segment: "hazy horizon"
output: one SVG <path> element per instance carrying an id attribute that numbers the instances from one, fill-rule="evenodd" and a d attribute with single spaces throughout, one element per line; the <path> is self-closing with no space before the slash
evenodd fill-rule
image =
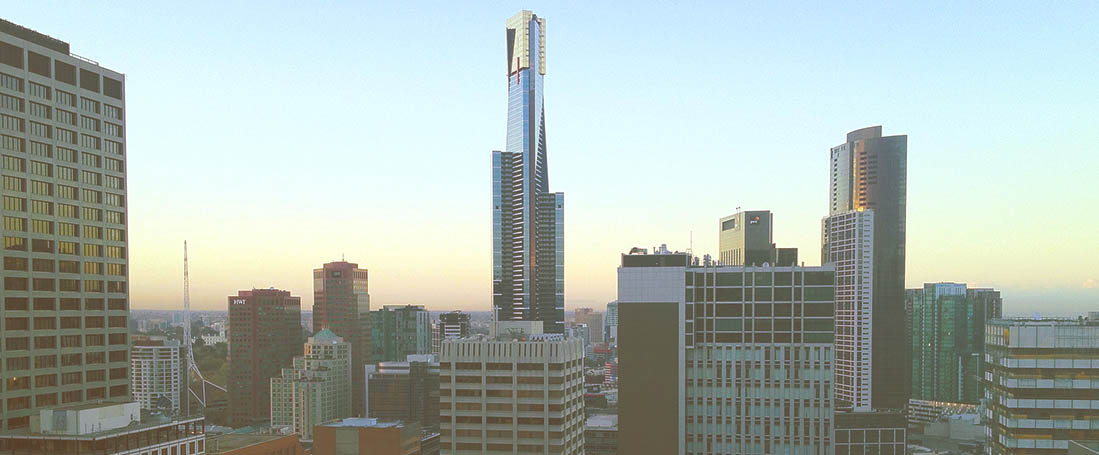
<path id="1" fill-rule="evenodd" d="M 489 310 L 491 298 L 490 151 L 504 148 L 506 104 L 504 21 L 522 7 L 547 18 L 545 97 L 550 188 L 565 192 L 565 308 L 602 307 L 615 298 L 618 255 L 635 246 L 687 250 L 716 255 L 718 219 L 741 208 L 774 212 L 776 244 L 796 248 L 806 265 L 819 264 L 820 218 L 827 214 L 828 152 L 853 129 L 882 124 L 884 135 L 908 135 L 907 287 L 949 280 L 1002 290 L 1005 313 L 1078 314 L 1099 309 L 1099 214 L 1094 180 L 1098 173 L 1099 64 L 1093 27 L 1099 16 L 1099 3 L 1042 4 L 828 5 L 715 4 L 687 9 L 659 3 L 634 6 L 490 3 L 466 5 L 284 4 L 275 9 L 223 3 L 153 4 L 134 2 L 52 4 L 19 0 L 6 5 L 3 18 L 70 43 L 73 52 L 126 75 L 131 307 L 138 309 L 182 308 L 182 243 L 189 240 L 192 309 L 225 309 L 227 296 L 252 287 L 288 289 L 312 309 L 312 269 L 343 257 L 370 271 L 371 305 L 417 303 L 433 310 Z"/>

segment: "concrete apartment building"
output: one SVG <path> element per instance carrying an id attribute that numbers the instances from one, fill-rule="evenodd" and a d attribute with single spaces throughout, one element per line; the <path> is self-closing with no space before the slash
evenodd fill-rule
<path id="1" fill-rule="evenodd" d="M 300 435 L 302 441 L 312 441 L 314 427 L 322 423 L 352 416 L 351 389 L 351 345 L 327 329 L 322 329 L 305 343 L 303 356 L 294 357 L 292 368 L 284 368 L 280 377 L 271 378 L 270 397 L 270 417 L 272 426 L 286 428 L 291 432 Z"/>
<path id="2" fill-rule="evenodd" d="M 832 454 L 833 404 L 833 365 L 834 271 L 830 266 L 816 267 L 778 266 L 698 266 L 688 253 L 647 254 L 636 248 L 637 254 L 624 254 L 618 272 L 619 398 L 618 445 L 620 453 L 703 454 L 762 454 L 781 453 Z"/>
<path id="3" fill-rule="evenodd" d="M 241 291 L 235 296 L 228 296 L 229 330 L 229 359 L 230 373 L 227 386 L 229 398 L 230 422 L 235 426 L 245 426 L 270 419 L 270 379 L 280 375 L 282 369 L 292 364 L 294 356 L 301 352 L 300 297 L 292 296 L 290 292 L 272 288 Z"/>
<path id="4" fill-rule="evenodd" d="M 179 342 L 160 340 L 135 341 L 131 349 L 131 385 L 133 398 L 144 410 L 160 410 L 175 414 L 181 411 L 182 397 L 181 393 L 183 385 L 181 363 L 181 351 Z"/>
<path id="5" fill-rule="evenodd" d="M 0 392 L 0 431 L 27 428 L 39 409 L 130 397 L 129 381 L 127 212 L 125 109 L 125 76 L 70 52 L 70 44 L 0 19 L 0 173 L 3 214 L 0 235 L 3 239 L 2 304 L 3 341 L 0 358 L 5 380 Z"/>
<path id="6" fill-rule="evenodd" d="M 1088 316 L 1075 319 L 994 319 L 985 324 L 985 360 L 984 379 L 986 406 L 984 419 L 988 424 L 987 454 L 992 455 L 1019 454 L 1067 454 L 1070 448 L 1070 440 L 1099 441 L 1099 312 L 1090 312 Z"/>
<path id="7" fill-rule="evenodd" d="M 583 368 L 584 347 L 579 339 L 564 339 L 561 334 L 541 334 L 541 321 L 510 321 L 498 324 L 496 338 L 476 337 L 444 341 L 440 354 L 440 399 L 441 453 L 454 455 L 477 454 L 582 454 L 584 449 Z"/>

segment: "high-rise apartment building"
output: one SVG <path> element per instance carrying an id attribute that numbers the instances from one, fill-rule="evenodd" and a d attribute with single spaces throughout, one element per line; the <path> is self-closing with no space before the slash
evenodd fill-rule
<path id="1" fill-rule="evenodd" d="M 300 297 L 293 296 L 287 291 L 272 288 L 239 291 L 237 295 L 228 297 L 229 329 L 229 375 L 227 387 L 229 398 L 230 421 L 233 426 L 244 426 L 270 418 L 270 379 L 279 376 L 282 369 L 291 365 L 296 354 L 301 352 Z"/>
<path id="2" fill-rule="evenodd" d="M 872 211 L 872 234 L 870 239 L 872 264 L 856 266 L 856 273 L 869 268 L 872 285 L 869 316 L 861 313 L 862 302 L 849 301 L 843 305 L 862 317 L 870 317 L 870 406 L 879 409 L 901 409 L 909 397 L 909 363 L 905 356 L 907 341 L 904 335 L 904 305 L 907 135 L 882 136 L 880 125 L 849 132 L 846 142 L 832 148 L 829 173 L 830 187 L 830 216 L 850 217 L 850 212 Z M 836 237 L 827 230 L 832 223 L 825 219 L 823 226 L 822 262 L 827 262 L 834 252 L 829 243 Z M 852 399 L 861 400 L 862 389 L 857 389 L 858 395 L 844 397 L 846 407 Z M 844 327 L 865 326 L 863 322 L 843 321 Z M 852 222 L 860 229 L 865 219 Z M 856 347 L 855 356 L 866 351 Z"/>
<path id="3" fill-rule="evenodd" d="M 762 266 L 695 266 L 688 253 L 652 254 L 623 254 L 618 276 L 619 338 L 619 396 L 618 453 L 705 454 L 767 454 L 778 453 L 831 454 L 833 423 L 833 362 L 834 274 L 832 267 Z"/>
<path id="4" fill-rule="evenodd" d="M 358 264 L 341 261 L 328 263 L 313 271 L 314 285 L 313 332 L 328 328 L 345 341 L 351 344 L 352 380 L 352 411 L 354 415 L 365 415 L 364 366 L 372 361 L 369 296 L 368 291 L 368 270 L 358 268 Z"/>
<path id="5" fill-rule="evenodd" d="M 377 362 L 402 361 L 409 355 L 426 354 L 432 353 L 432 334 L 430 313 L 423 306 L 417 305 L 386 305 L 382 308 L 371 312 L 370 328 L 371 326 L 373 355 L 370 361 Z"/>
<path id="6" fill-rule="evenodd" d="M 827 217 L 823 221 L 822 263 L 832 264 L 835 270 L 835 298 L 836 302 L 835 321 L 835 391 L 837 407 L 862 412 L 871 411 L 873 329 L 873 314 L 874 214 L 873 210 L 839 212 Z"/>
<path id="7" fill-rule="evenodd" d="M 322 329 L 304 344 L 304 356 L 294 357 L 292 368 L 283 368 L 280 377 L 271 378 L 270 397 L 270 417 L 272 426 L 285 428 L 301 436 L 301 441 L 312 441 L 315 426 L 332 420 L 351 417 L 351 345 L 328 329 Z"/>
<path id="8" fill-rule="evenodd" d="M 109 399 L 121 400 L 130 398 L 129 382 L 127 212 L 125 109 L 125 76 L 70 53 L 70 44 L 0 19 L 0 143 L 3 214 L 0 234 L 3 238 L 2 346 L 0 360 L 4 378 L 0 394 L 0 430 L 26 429 L 40 408 L 75 405 Z"/>
<path id="9" fill-rule="evenodd" d="M 470 335 L 470 314 L 458 311 L 444 313 L 439 315 L 440 331 L 442 339 L 446 339 L 463 338 Z"/>
<path id="10" fill-rule="evenodd" d="M 376 365 L 367 365 L 366 381 L 368 417 L 419 423 L 424 430 L 439 432 L 439 365 L 432 355 L 410 355 L 404 362 L 383 362 Z"/>
<path id="11" fill-rule="evenodd" d="M 546 72 L 545 19 L 525 10 L 511 17 L 506 24 L 508 105 L 507 141 L 505 151 L 494 151 L 492 155 L 493 229 L 493 305 L 496 321 L 523 320 L 542 321 L 547 333 L 564 333 L 564 285 L 563 212 L 564 194 L 549 192 L 543 96 L 543 79 Z"/>
<path id="12" fill-rule="evenodd" d="M 770 211 L 741 211 L 719 219 L 719 261 L 725 265 L 797 265 L 797 248 L 777 248 L 773 240 L 773 216 Z"/>
<path id="13" fill-rule="evenodd" d="M 1090 312 L 1087 318 L 1069 319 L 1002 319 L 988 321 L 985 325 L 985 421 L 988 426 L 987 454 L 992 455 L 1017 454 L 1069 454 L 1069 440 L 1099 441 L 1099 312 Z"/>
<path id="14" fill-rule="evenodd" d="M 181 410 L 182 370 L 180 345 L 177 341 L 149 340 L 134 343 L 131 349 L 131 384 L 133 400 L 139 403 L 142 409 L 166 411 L 178 414 Z"/>
<path id="15" fill-rule="evenodd" d="M 910 294 L 912 311 L 911 365 L 912 377 L 912 399 L 933 401 L 977 404 L 983 396 L 981 388 L 983 365 L 985 333 L 985 321 L 1002 317 L 1002 300 L 999 292 L 991 289 L 968 289 L 964 283 L 930 283 Z"/>
<path id="16" fill-rule="evenodd" d="M 497 339 L 472 337 L 464 339 L 444 341 L 440 355 L 440 394 L 441 452 L 445 454 L 582 454 L 584 449 L 583 364 L 584 349 L 579 339 L 563 339 L 561 334 L 518 333 L 513 324 Z M 536 321 L 529 327 L 540 327 Z"/>

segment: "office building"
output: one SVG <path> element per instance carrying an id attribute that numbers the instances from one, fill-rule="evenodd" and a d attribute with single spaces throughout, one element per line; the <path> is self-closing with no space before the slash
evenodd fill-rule
<path id="1" fill-rule="evenodd" d="M 896 411 L 875 411 L 837 411 L 835 415 L 835 455 L 875 454 L 882 455 L 906 455 L 907 439 L 907 423 L 903 413 Z"/>
<path id="2" fill-rule="evenodd" d="M 270 434 L 250 434 L 228 433 L 207 438 L 206 444 L 206 455 L 304 455 L 305 451 L 297 434 L 284 435 Z"/>
<path id="3" fill-rule="evenodd" d="M 38 412 L 28 428 L 0 433 L 0 455 L 56 455 L 60 454 L 133 455 L 163 454 L 167 453 L 197 455 L 205 455 L 205 425 L 203 416 L 173 418 L 162 414 L 143 412 L 137 402 L 102 402 L 43 409 Z"/>
<path id="4" fill-rule="evenodd" d="M 583 366 L 583 347 L 579 339 L 566 339 L 560 334 L 541 334 L 541 321 L 531 321 L 524 328 L 512 323 L 506 328 L 497 328 L 498 338 L 478 337 L 444 341 L 440 354 L 440 397 L 441 449 L 443 454 L 582 454 L 584 449 Z"/>
<path id="5" fill-rule="evenodd" d="M 617 339 L 618 311 L 617 301 L 612 301 L 607 304 L 604 320 L 604 340 L 611 344 L 615 344 Z"/>
<path id="6" fill-rule="evenodd" d="M 141 409 L 162 411 L 171 414 L 178 414 L 181 410 L 182 370 L 179 342 L 160 340 L 150 340 L 141 342 L 135 342 L 131 348 L 132 399 L 139 404 Z"/>
<path id="7" fill-rule="evenodd" d="M 452 311 L 454 312 L 443 313 L 439 315 L 439 326 L 442 339 L 448 339 L 463 338 L 470 335 L 470 314 L 459 311 Z"/>
<path id="8" fill-rule="evenodd" d="M 270 417 L 272 427 L 287 428 L 290 432 L 300 435 L 302 441 L 312 441 L 314 425 L 351 416 L 351 345 L 328 329 L 322 329 L 304 344 L 304 355 L 293 358 L 293 367 L 281 369 L 281 377 L 271 378 Z"/>
<path id="9" fill-rule="evenodd" d="M 573 324 L 578 326 L 582 324 L 587 326 L 588 330 L 588 343 L 601 343 L 604 341 L 603 332 L 603 314 L 596 312 L 590 308 L 580 308 L 575 311 L 574 316 Z"/>
<path id="10" fill-rule="evenodd" d="M 492 156 L 493 226 L 493 305 L 496 321 L 523 320 L 542 321 L 547 333 L 564 333 L 564 304 L 563 193 L 550 193 L 549 187 L 543 100 L 543 79 L 546 72 L 545 19 L 525 10 L 511 17 L 506 24 L 508 108 L 507 138 L 505 151 L 493 151 Z"/>
<path id="11" fill-rule="evenodd" d="M 619 453 L 704 454 L 760 454 L 783 453 L 831 454 L 833 423 L 833 357 L 834 273 L 832 267 L 762 266 L 696 266 L 688 253 L 644 254 L 624 254 L 618 274 L 619 338 Z"/>
<path id="12" fill-rule="evenodd" d="M 3 271 L 2 315 L 4 340 L 0 358 L 5 384 L 0 390 L 0 430 L 26 429 L 41 407 L 72 406 L 109 399 L 129 399 L 128 283 L 125 106 L 125 76 L 69 52 L 70 44 L 0 19 L 0 146 L 3 211 Z"/>
<path id="13" fill-rule="evenodd" d="M 738 211 L 737 213 L 719 219 L 719 261 L 725 265 L 797 265 L 797 248 L 777 248 L 773 240 L 773 216 L 770 211 Z"/>
<path id="14" fill-rule="evenodd" d="M 584 431 L 584 451 L 585 455 L 614 455 L 618 454 L 617 447 L 617 429 L 618 415 L 592 415 L 586 419 Z"/>
<path id="15" fill-rule="evenodd" d="M 440 321 L 432 320 L 431 323 L 432 353 L 437 355 L 441 344 L 442 338 L 441 325 Z"/>
<path id="16" fill-rule="evenodd" d="M 922 289 L 910 293 L 912 313 L 911 363 L 912 399 L 919 400 L 978 404 L 983 395 L 980 384 L 983 377 L 985 320 L 1002 317 L 1002 302 L 999 291 L 989 289 L 968 289 L 964 283 L 934 283 L 925 285 Z"/>
<path id="17" fill-rule="evenodd" d="M 432 355 L 410 355 L 405 362 L 383 362 L 376 365 L 367 365 L 366 380 L 368 417 L 407 422 L 416 422 L 426 431 L 439 432 L 439 365 Z"/>
<path id="18" fill-rule="evenodd" d="M 402 361 L 409 355 L 426 354 L 432 354 L 431 321 L 430 315 L 424 307 L 419 305 L 386 305 L 382 308 L 371 312 L 371 326 L 373 355 L 370 361 L 377 362 Z"/>
<path id="19" fill-rule="evenodd" d="M 395 421 L 383 421 L 372 418 L 349 418 L 338 421 L 318 425 L 316 429 L 316 438 L 313 445 L 312 455 L 347 455 L 351 454 L 376 455 L 437 455 L 438 451 L 424 451 L 425 437 L 418 424 Z"/>
<path id="20" fill-rule="evenodd" d="M 831 264 L 835 270 L 835 298 L 836 302 L 835 321 L 835 391 L 837 407 L 862 412 L 871 411 L 873 327 L 872 322 L 874 244 L 873 240 L 874 210 L 837 212 L 824 219 L 822 232 L 825 237 L 823 241 L 822 263 Z"/>
<path id="21" fill-rule="evenodd" d="M 227 387 L 229 398 L 230 421 L 233 426 L 247 426 L 255 422 L 268 420 L 270 416 L 270 379 L 279 376 L 281 369 L 290 366 L 295 355 L 301 352 L 300 330 L 300 297 L 293 296 L 287 291 L 271 288 L 239 291 L 237 296 L 228 296 L 229 330 L 229 375 Z"/>
<path id="22" fill-rule="evenodd" d="M 846 142 L 831 149 L 829 215 L 822 223 L 822 262 L 827 263 L 838 254 L 845 259 L 858 254 L 860 264 L 845 266 L 844 283 L 837 282 L 838 292 L 843 294 L 842 307 L 844 312 L 837 322 L 848 333 L 844 333 L 845 345 L 836 347 L 843 350 L 844 363 L 838 379 L 844 382 L 840 392 L 841 406 L 862 409 L 902 409 L 908 398 L 910 379 L 904 325 L 904 289 L 907 136 L 882 136 L 880 125 L 849 132 Z M 847 236 L 857 236 L 862 245 L 832 248 L 831 240 L 848 242 L 851 238 L 829 233 L 830 226 L 841 225 Z M 863 377 L 852 379 L 851 374 L 863 375 L 866 370 L 862 357 L 868 352 L 870 356 L 868 381 Z M 860 338 L 865 337 L 866 317 L 870 320 L 870 345 L 867 349 Z M 864 292 L 870 292 L 869 315 L 865 311 Z M 860 216 L 850 212 L 874 212 L 870 215 Z M 864 261 L 868 249 L 870 264 Z M 867 392 L 871 402 L 864 402 Z M 831 221 L 834 216 L 842 220 Z"/>
<path id="23" fill-rule="evenodd" d="M 352 415 L 364 415 L 365 390 L 364 385 L 364 366 L 372 361 L 369 296 L 368 291 L 368 270 L 358 268 L 358 264 L 341 261 L 328 263 L 313 271 L 314 286 L 313 329 L 314 334 L 326 327 L 351 345 L 352 397 Z"/>
<path id="24" fill-rule="evenodd" d="M 1066 454 L 1069 448 L 1069 440 L 1099 440 L 1099 312 L 1091 312 L 1086 318 L 1070 319 L 996 319 L 985 323 L 985 421 L 989 425 L 987 447 L 988 455 L 1019 454 Z"/>

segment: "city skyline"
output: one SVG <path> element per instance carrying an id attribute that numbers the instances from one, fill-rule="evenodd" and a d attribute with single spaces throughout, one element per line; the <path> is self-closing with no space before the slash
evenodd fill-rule
<path id="1" fill-rule="evenodd" d="M 695 253 L 718 255 L 714 220 L 742 207 L 771 210 L 778 218 L 775 242 L 800 249 L 807 265 L 819 264 L 816 248 L 827 180 L 819 170 L 840 133 L 882 124 L 886 134 L 907 134 L 910 140 L 906 288 L 947 280 L 1003 290 L 1005 313 L 1080 313 L 1099 295 L 1093 214 L 1078 208 L 1094 206 L 1098 196 L 1084 191 L 1099 162 L 1089 152 L 1099 138 L 1087 119 L 1099 116 L 1087 101 L 1097 63 L 1083 59 L 1089 43 L 1072 38 L 1096 13 L 1094 4 L 1041 12 L 1059 18 L 1057 29 L 1030 22 L 1025 7 L 951 5 L 933 13 L 918 12 L 904 27 L 887 26 L 910 11 L 866 8 L 864 35 L 883 33 L 881 40 L 860 40 L 831 29 L 845 11 L 803 11 L 789 19 L 745 5 L 731 11 L 670 11 L 657 7 L 616 18 L 599 9 L 568 12 L 550 5 L 529 8 L 550 18 L 551 124 L 555 187 L 569 189 L 566 308 L 600 307 L 614 298 L 614 265 L 631 246 L 687 248 L 692 234 Z M 93 6 L 46 11 L 30 1 L 8 7 L 4 18 L 64 41 L 126 75 L 130 156 L 131 298 L 133 308 L 182 308 L 181 241 L 191 240 L 193 308 L 223 310 L 226 293 L 272 286 L 303 296 L 302 308 L 312 308 L 310 270 L 345 255 L 371 272 L 374 305 L 417 303 L 432 309 L 490 310 L 491 227 L 487 225 L 485 149 L 503 148 L 498 25 L 515 6 L 474 7 L 458 21 L 417 11 L 329 5 L 303 15 L 303 10 L 253 11 L 244 6 L 220 7 L 224 17 L 206 17 L 212 33 L 174 45 L 190 12 L 165 6 L 137 21 L 125 5 L 98 5 L 104 22 L 82 23 Z M 347 59 L 348 48 L 321 44 L 345 33 L 368 43 L 387 43 L 392 49 L 365 48 L 363 60 Z M 428 39 L 397 33 L 417 22 L 453 39 L 427 47 Z M 425 71 L 423 51 L 453 73 Z M 732 182 L 722 180 L 740 165 L 759 170 Z M 217 24 L 245 14 L 256 20 L 240 28 Z M 1007 32 L 1029 37 L 1026 42 L 1002 42 L 994 38 Z M 285 71 L 296 58 L 314 67 L 299 73 Z M 663 23 L 660 14 L 669 14 L 691 27 Z M 292 218 L 276 226 L 267 220 L 273 212 Z M 424 123 L 438 126 L 428 138 L 417 134 Z M 685 176 L 681 185 L 660 184 L 670 175 Z M 310 37 L 311 28 L 330 22 L 328 31 Z M 332 155 L 318 164 L 304 163 L 321 152 Z M 1057 160 L 1030 157 L 1055 149 Z M 284 86 L 305 87 L 302 92 L 273 91 Z M 234 100 L 223 107 L 202 98 Z M 811 21 L 807 31 L 782 36 Z M 302 157 L 301 147 L 322 150 Z M 732 58 L 712 58 L 718 48 Z"/>

